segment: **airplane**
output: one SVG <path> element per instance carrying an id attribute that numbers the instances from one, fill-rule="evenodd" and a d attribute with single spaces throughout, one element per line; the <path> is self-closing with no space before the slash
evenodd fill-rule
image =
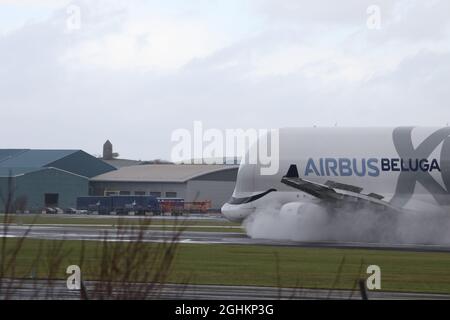
<path id="1" fill-rule="evenodd" d="M 222 206 L 221 212 L 229 220 L 239 222 L 268 208 L 279 210 L 289 207 L 301 212 L 305 204 L 322 208 L 331 213 L 343 209 L 356 212 L 360 208 L 368 208 L 378 213 L 396 214 L 400 213 L 432 211 L 450 214 L 450 127 L 435 128 L 421 127 L 324 128 L 314 127 L 312 128 L 283 128 L 278 130 L 278 153 L 276 158 L 278 169 L 274 174 L 263 174 L 261 169 L 267 164 L 253 163 L 245 160 L 250 152 L 255 151 L 258 147 L 258 142 L 249 148 L 247 155 L 241 162 L 234 191 L 230 200 Z M 259 137 L 270 141 L 271 135 Z"/>

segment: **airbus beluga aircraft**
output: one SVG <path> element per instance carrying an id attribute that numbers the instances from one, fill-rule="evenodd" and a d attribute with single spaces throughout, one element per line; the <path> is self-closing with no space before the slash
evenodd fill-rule
<path id="1" fill-rule="evenodd" d="M 240 221 L 269 207 L 280 210 L 284 207 L 294 207 L 300 214 L 305 204 L 323 208 L 329 212 L 343 208 L 347 210 L 362 208 L 369 208 L 377 211 L 393 213 L 413 211 L 445 211 L 450 214 L 450 127 L 436 128 L 405 127 L 395 128 L 285 128 L 278 131 L 279 144 L 278 171 L 274 174 L 262 174 L 262 164 L 241 163 L 232 197 L 222 208 L 223 215 L 233 221 Z M 259 137 L 264 140 L 269 137 Z"/>

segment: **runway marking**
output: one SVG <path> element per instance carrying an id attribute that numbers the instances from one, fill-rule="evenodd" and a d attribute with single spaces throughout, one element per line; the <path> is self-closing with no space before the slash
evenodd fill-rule
<path id="1" fill-rule="evenodd" d="M 176 227 L 197 228 L 213 228 L 234 229 L 244 229 L 240 226 L 233 226 L 211 225 L 185 225 L 181 224 L 177 225 L 162 225 L 158 224 L 158 225 L 152 224 L 141 226 L 142 225 L 137 225 L 105 224 L 45 224 L 47 223 L 41 224 L 19 224 L 15 223 L 13 224 L 8 224 L 6 225 L 19 227 L 22 226 L 30 226 L 47 227 L 45 226 L 54 227 L 114 227 L 116 228 L 120 226 L 123 227 L 132 227 L 136 228 L 140 227 L 153 228 L 172 228 Z M 0 226 L 4 226 L 6 224 L 0 223 Z"/>
<path id="2" fill-rule="evenodd" d="M 246 245 L 277 246 L 327 248 L 354 249 L 391 250 L 410 251 L 423 252 L 427 251 L 442 252 L 450 252 L 450 245 L 428 244 L 394 244 L 372 243 L 344 242 L 301 242 L 281 240 L 259 239 L 253 239 L 242 233 L 229 232 L 199 231 L 188 231 L 178 232 L 174 230 L 157 230 L 149 228 L 144 233 L 144 239 L 141 241 L 150 242 L 168 242 L 175 241 L 180 243 L 199 244 L 213 244 Z M 28 232 L 27 238 L 58 240 L 79 240 L 102 241 L 106 238 L 107 241 L 136 241 L 138 234 L 136 229 L 123 229 L 124 233 L 120 233 L 116 228 L 96 230 L 92 228 L 49 226 L 35 226 L 35 228 L 19 225 L 8 228 L 6 236 L 12 238 L 19 238 L 23 236 Z M 1 230 L 0 237 L 2 237 Z"/>

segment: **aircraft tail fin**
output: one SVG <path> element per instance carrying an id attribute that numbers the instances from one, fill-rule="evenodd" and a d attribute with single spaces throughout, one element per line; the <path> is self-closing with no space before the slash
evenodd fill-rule
<path id="1" fill-rule="evenodd" d="M 290 178 L 298 178 L 299 176 L 298 172 L 297 167 L 295 164 L 291 164 L 287 173 L 285 176 L 285 177 Z"/>

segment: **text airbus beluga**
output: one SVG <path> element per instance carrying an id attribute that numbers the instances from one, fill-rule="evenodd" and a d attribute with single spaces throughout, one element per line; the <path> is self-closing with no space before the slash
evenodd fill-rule
<path id="1" fill-rule="evenodd" d="M 428 211 L 450 212 L 450 127 L 437 128 L 413 127 L 381 128 L 284 128 L 277 131 L 278 145 L 278 171 L 273 174 L 262 174 L 263 164 L 242 162 L 239 169 L 235 189 L 231 198 L 222 208 L 222 212 L 229 220 L 240 221 L 269 207 L 280 210 L 285 206 L 296 206 L 299 213 L 305 204 L 321 207 L 330 212 L 340 208 L 370 208 L 376 211 L 391 212 Z M 259 139 L 270 140 L 270 134 Z M 258 147 L 257 143 L 248 150 Z"/>

